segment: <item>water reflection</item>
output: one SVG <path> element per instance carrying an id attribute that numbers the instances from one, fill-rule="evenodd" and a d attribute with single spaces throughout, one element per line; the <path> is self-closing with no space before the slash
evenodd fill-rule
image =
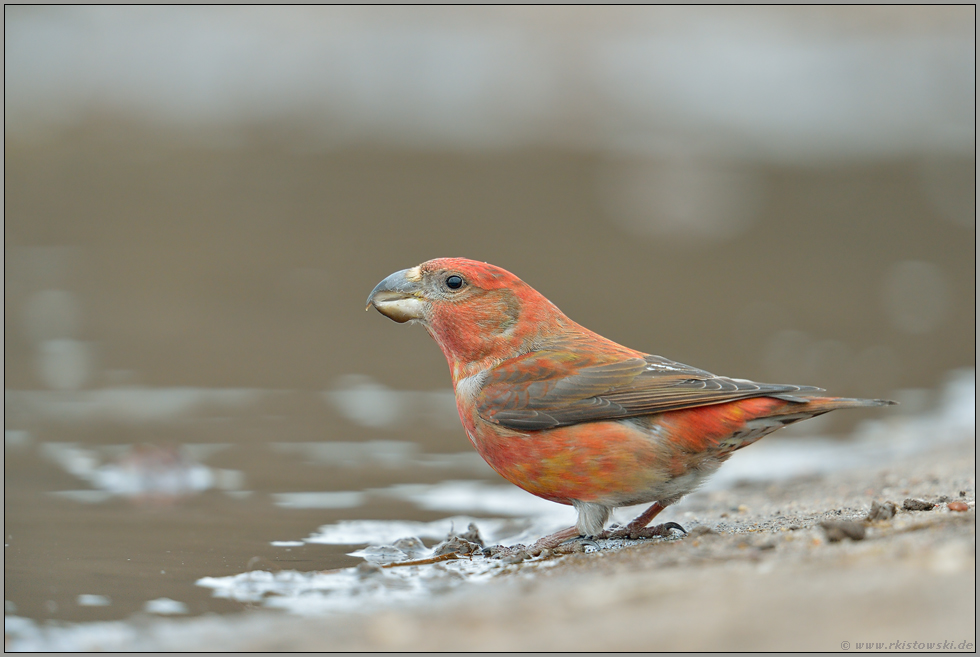
<path id="1" fill-rule="evenodd" d="M 172 420 L 208 411 L 228 412 L 245 408 L 254 404 L 271 391 L 250 389 L 220 389 L 212 388 L 127 386 L 71 391 L 5 390 L 5 406 L 22 416 L 50 420 L 65 424 L 77 422 L 116 421 L 140 423 Z"/>
<path id="2" fill-rule="evenodd" d="M 77 596 L 77 605 L 82 606 L 99 607 L 111 605 L 111 600 L 108 596 L 93 594 L 81 594 Z"/>
<path id="3" fill-rule="evenodd" d="M 420 509 L 432 511 L 464 511 L 472 513 L 492 515 L 501 514 L 523 517 L 551 517 L 555 515 L 567 515 L 569 524 L 573 515 L 566 507 L 541 499 L 511 485 L 488 484 L 482 481 L 466 480 L 458 481 L 450 480 L 432 484 L 398 484 L 384 488 L 368 488 L 362 491 L 298 492 L 271 494 L 275 504 L 285 508 L 308 509 L 344 509 L 362 506 L 372 497 L 383 503 L 389 501 L 409 502 Z M 402 471 L 411 471 L 411 463 L 402 463 Z"/>
<path id="4" fill-rule="evenodd" d="M 175 615 L 186 614 L 190 611 L 185 603 L 168 598 L 159 598 L 147 601 L 144 606 L 145 612 L 161 615 Z"/>
<path id="5" fill-rule="evenodd" d="M 477 518 L 473 516 L 452 516 L 440 520 L 427 522 L 404 520 L 343 520 L 321 527 L 304 541 L 308 543 L 334 545 L 379 545 L 392 544 L 402 537 L 416 537 L 426 539 L 441 539 L 451 532 L 460 531 L 471 523 L 477 523 L 482 534 L 489 540 L 502 540 L 528 528 L 531 522 L 525 518 Z"/>
<path id="6" fill-rule="evenodd" d="M 368 440 L 359 442 L 338 441 L 328 442 L 276 442 L 268 445 L 273 451 L 302 457 L 306 463 L 333 467 L 354 468 L 376 466 L 391 469 L 433 468 L 447 470 L 460 470 L 479 475 L 494 475 L 492 471 L 483 459 L 474 451 L 455 453 L 421 453 L 421 445 L 406 441 L 380 440 Z"/>
<path id="7" fill-rule="evenodd" d="M 362 505 L 366 498 L 365 493 L 353 491 L 341 491 L 337 492 L 306 492 L 284 493 L 273 493 L 272 497 L 276 505 L 284 508 L 305 509 L 341 509 L 354 508 Z"/>
<path id="8" fill-rule="evenodd" d="M 433 484 L 399 484 L 383 489 L 372 489 L 371 493 L 411 502 L 422 509 L 439 511 L 464 512 L 493 516 L 502 514 L 523 517 L 552 517 L 556 515 L 568 515 L 568 525 L 574 515 L 569 507 L 541 499 L 510 484 L 491 484 L 474 480 L 456 481 L 449 480 Z"/>
<path id="9" fill-rule="evenodd" d="M 311 442 L 307 443 L 277 442 L 269 445 L 274 451 L 301 456 L 308 462 L 338 467 L 361 467 L 369 465 L 377 465 L 388 468 L 403 467 L 417 457 L 419 446 L 415 443 L 404 441 L 376 441 L 350 442 L 343 441 L 329 442 Z M 378 408 L 378 413 L 382 412 L 382 408 Z"/>
<path id="10" fill-rule="evenodd" d="M 339 377 L 335 389 L 324 392 L 325 398 L 347 419 L 361 426 L 376 428 L 391 428 L 404 427 L 420 421 L 443 428 L 458 426 L 459 422 L 453 390 L 425 391 L 401 391 L 390 388 L 373 380 L 368 376 L 352 374 Z"/>
<path id="11" fill-rule="evenodd" d="M 238 491 L 244 485 L 244 475 L 240 471 L 210 468 L 192 457 L 193 447 L 147 444 L 105 447 L 100 450 L 84 448 L 76 444 L 58 443 L 46 443 L 41 446 L 41 453 L 69 473 L 89 483 L 96 490 L 54 491 L 53 495 L 82 502 L 101 502 L 115 496 L 128 498 L 138 503 L 165 504 L 214 488 L 229 491 Z M 228 447 L 228 445 L 204 445 L 198 452 L 214 452 Z M 102 463 L 104 456 L 114 454 L 108 462 Z"/>

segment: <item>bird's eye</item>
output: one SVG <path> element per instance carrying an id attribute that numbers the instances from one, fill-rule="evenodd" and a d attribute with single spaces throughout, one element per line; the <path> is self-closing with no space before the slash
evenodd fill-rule
<path id="1" fill-rule="evenodd" d="M 456 290 L 462 287 L 464 283 L 463 279 L 457 275 L 450 275 L 446 280 L 446 285 L 451 289 Z"/>

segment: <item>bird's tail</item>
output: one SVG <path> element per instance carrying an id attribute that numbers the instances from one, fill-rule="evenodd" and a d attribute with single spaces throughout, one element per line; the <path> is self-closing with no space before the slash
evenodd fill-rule
<path id="1" fill-rule="evenodd" d="M 885 406 L 892 405 L 896 405 L 898 402 L 882 399 L 867 399 L 832 397 L 811 397 L 807 398 L 799 398 L 800 402 L 806 404 L 800 409 L 815 415 L 839 409 Z"/>
<path id="2" fill-rule="evenodd" d="M 763 436 L 785 426 L 839 409 L 882 406 L 898 404 L 891 400 L 830 397 L 807 397 L 796 395 L 771 395 L 792 404 L 770 409 L 763 414 L 745 422 L 744 427 L 719 443 L 720 446 L 733 451 L 753 443 Z"/>
<path id="3" fill-rule="evenodd" d="M 842 408 L 861 408 L 871 406 L 889 406 L 896 403 L 887 399 L 853 399 L 846 397 L 819 397 L 799 394 L 795 393 L 770 395 L 736 401 L 729 404 L 722 404 L 717 411 L 717 419 L 731 419 L 732 408 L 737 410 L 736 426 L 732 432 L 725 435 L 732 427 L 726 423 L 726 427 L 706 440 L 714 443 L 721 451 L 732 452 L 751 444 L 766 435 L 791 424 Z M 691 413 L 699 414 L 699 423 L 710 424 L 708 417 L 712 416 L 712 406 L 704 406 L 686 411 L 677 411 L 678 414 Z"/>

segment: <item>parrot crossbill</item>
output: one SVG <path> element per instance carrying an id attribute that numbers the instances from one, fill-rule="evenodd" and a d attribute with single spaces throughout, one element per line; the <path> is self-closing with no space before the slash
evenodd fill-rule
<path id="1" fill-rule="evenodd" d="M 460 258 L 439 258 L 389 275 L 372 290 L 367 304 L 398 323 L 417 322 L 433 337 L 449 362 L 460 420 L 472 445 L 495 471 L 517 486 L 544 499 L 572 506 L 577 510 L 577 524 L 537 541 L 536 548 L 552 547 L 574 537 L 669 535 L 677 523 L 646 527 L 658 513 L 701 485 L 733 452 L 786 425 L 837 409 L 887 405 L 895 402 L 820 396 L 820 387 L 768 384 L 717 376 L 706 371 L 619 345 L 573 322 L 541 294 L 508 271 L 486 263 Z M 649 508 L 617 533 L 603 532 L 612 508 L 652 502 Z"/>

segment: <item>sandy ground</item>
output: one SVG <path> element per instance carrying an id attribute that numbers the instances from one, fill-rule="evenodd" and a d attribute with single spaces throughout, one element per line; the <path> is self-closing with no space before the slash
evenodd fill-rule
<path id="1" fill-rule="evenodd" d="M 488 581 L 470 582 L 422 602 L 387 604 L 373 611 L 305 618 L 264 611 L 181 620 L 134 618 L 124 622 L 55 627 L 32 633 L 7 633 L 7 649 L 214 650 L 822 650 L 892 649 L 974 650 L 976 642 L 975 442 L 950 443 L 927 455 L 821 478 L 794 479 L 777 484 L 749 485 L 702 495 L 687 537 L 509 564 L 500 563 Z M 865 531 L 864 539 L 833 541 L 823 522 L 855 521 Z M 899 509 L 893 518 L 873 522 L 865 520 L 873 501 L 893 501 Z M 934 502 L 948 498 L 927 512 L 902 509 L 906 498 Z"/>

